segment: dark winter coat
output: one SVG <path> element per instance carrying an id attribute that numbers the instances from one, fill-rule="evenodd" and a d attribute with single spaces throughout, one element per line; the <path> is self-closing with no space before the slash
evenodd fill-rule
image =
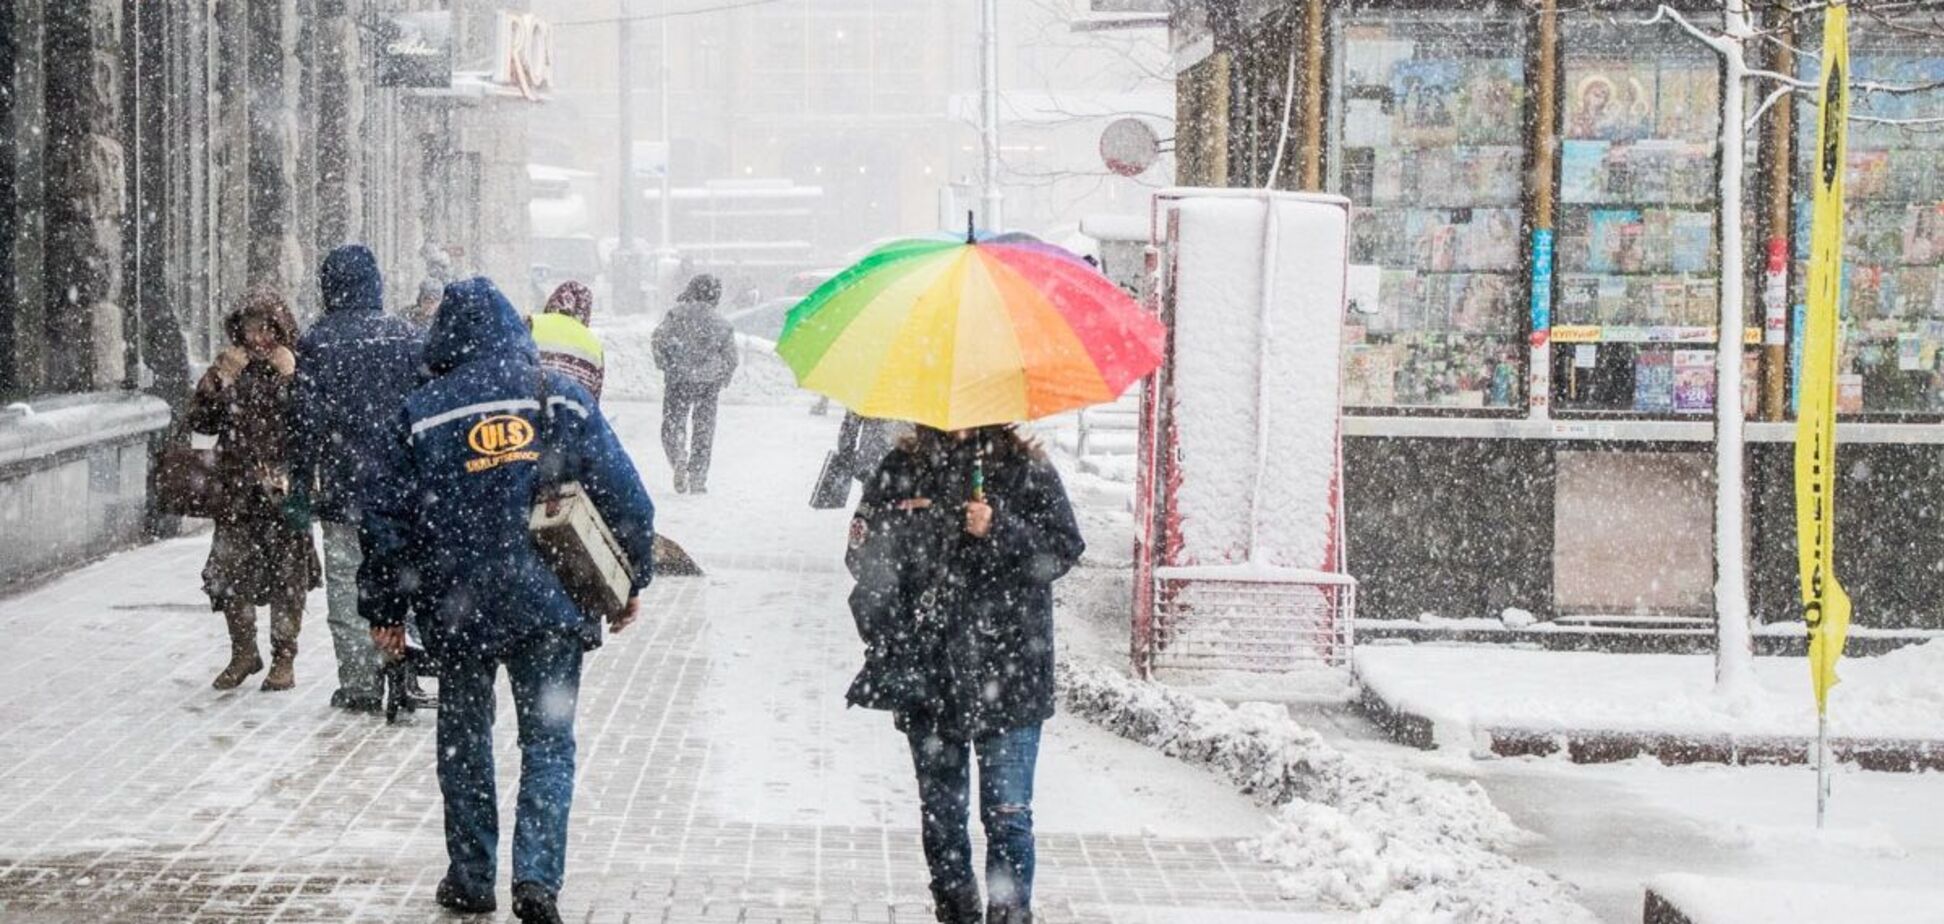
<path id="1" fill-rule="evenodd" d="M 653 563 L 653 506 L 634 466 L 589 394 L 564 376 L 540 370 L 534 343 L 513 307 L 490 281 L 480 278 L 449 286 L 426 345 L 425 361 L 434 378 L 408 396 L 390 434 L 396 448 L 386 455 L 390 465 L 372 484 L 360 534 L 365 557 L 359 576 L 361 614 L 375 626 L 402 625 L 409 614 L 429 612 L 436 648 L 462 656 L 497 657 L 541 632 L 579 633 L 589 648 L 599 643 L 600 625 L 577 609 L 532 543 L 527 524 L 545 460 L 560 460 L 564 468 L 550 480 L 579 480 L 630 559 L 635 592 L 649 584 Z M 548 416 L 540 412 L 543 374 Z"/>
<path id="2" fill-rule="evenodd" d="M 964 505 L 972 491 L 972 446 L 967 442 L 944 452 L 902 447 L 889 453 L 867 485 L 853 521 L 847 563 L 857 582 L 849 601 L 867 657 L 846 698 L 853 705 L 893 711 L 904 729 L 917 724 L 972 738 L 1044 721 L 1054 713 L 1053 583 L 1078 561 L 1085 545 L 1057 471 L 1043 459 L 1020 453 L 987 459 L 986 498 L 994 511 L 990 534 L 977 539 L 964 530 Z M 905 511 L 899 502 L 929 498 L 930 508 Z"/>
<path id="3" fill-rule="evenodd" d="M 733 327 L 717 312 L 712 304 L 702 301 L 680 301 L 658 325 L 652 337 L 655 363 L 669 385 L 697 385 L 721 388 L 728 384 L 738 364 L 738 349 Z"/>
<path id="4" fill-rule="evenodd" d="M 324 521 L 357 523 L 360 502 L 389 436 L 388 426 L 417 382 L 423 335 L 412 323 L 383 312 L 381 277 L 370 251 L 359 245 L 341 247 L 327 256 L 320 274 L 324 313 L 303 336 L 296 349 L 298 364 L 292 403 L 293 476 L 297 485 L 310 489 L 314 513 Z"/>
<path id="5" fill-rule="evenodd" d="M 236 605 L 284 604 L 318 585 L 322 573 L 307 529 L 286 521 L 282 507 L 289 488 L 287 417 L 292 380 L 278 371 L 270 360 L 252 356 L 227 385 L 214 368 L 207 372 L 192 395 L 186 421 L 193 431 L 216 436 L 216 470 L 222 486 L 223 508 L 216 518 L 215 533 L 203 572 L 204 588 L 216 610 Z M 229 316 L 226 325 L 235 349 L 243 348 L 243 320 L 254 315 L 275 331 L 285 350 L 295 337 L 294 323 L 278 297 L 253 294 L 251 304 Z"/>

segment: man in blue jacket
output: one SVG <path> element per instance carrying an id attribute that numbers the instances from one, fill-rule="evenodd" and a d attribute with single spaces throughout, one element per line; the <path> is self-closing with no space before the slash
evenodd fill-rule
<path id="1" fill-rule="evenodd" d="M 653 508 L 639 475 L 588 392 L 562 375 L 541 370 L 534 342 L 512 306 L 488 279 L 478 278 L 448 286 L 423 354 L 433 378 L 410 395 L 392 431 L 389 473 L 381 479 L 364 516 L 365 563 L 359 578 L 373 639 L 387 654 L 403 652 L 405 619 L 415 615 L 440 666 L 440 710 L 437 723 L 438 774 L 444 799 L 449 866 L 436 897 L 448 909 L 476 913 L 494 910 L 498 822 L 492 747 L 495 676 L 504 663 L 513 694 L 523 762 L 513 843 L 514 910 L 522 922 L 557 922 L 556 898 L 564 877 L 566 839 L 574 776 L 574 721 L 583 653 L 600 644 L 601 624 L 579 610 L 536 550 L 527 525 L 538 487 L 577 480 L 628 555 L 632 576 L 628 607 L 606 621 L 617 633 L 633 622 L 653 568 Z"/>
<path id="2" fill-rule="evenodd" d="M 339 685 L 331 704 L 356 711 L 379 711 L 382 691 L 379 661 L 358 610 L 357 575 L 361 556 L 358 531 L 364 491 L 385 452 L 388 422 L 396 417 L 408 393 L 415 387 L 423 336 L 408 321 L 384 313 L 382 279 L 372 252 L 359 244 L 334 249 L 323 262 L 319 276 L 324 312 L 298 343 L 290 425 L 294 513 L 301 517 L 304 507 L 321 522 L 329 623 L 337 661 Z"/>

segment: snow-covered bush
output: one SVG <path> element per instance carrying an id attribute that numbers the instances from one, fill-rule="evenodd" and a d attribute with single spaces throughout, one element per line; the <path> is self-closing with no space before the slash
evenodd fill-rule
<path id="1" fill-rule="evenodd" d="M 1221 775 L 1274 809 L 1272 831 L 1248 846 L 1254 855 L 1283 869 L 1279 884 L 1287 898 L 1325 902 L 1366 913 L 1366 920 L 1482 922 L 1589 922 L 1595 920 L 1557 879 L 1505 856 L 1501 851 L 1532 838 L 1493 805 L 1476 783 L 1455 783 L 1340 751 L 1293 721 L 1282 707 L 1259 703 L 1231 706 L 1129 678 L 1111 669 L 1063 658 L 1057 666 L 1063 706 L 1069 713 Z"/>

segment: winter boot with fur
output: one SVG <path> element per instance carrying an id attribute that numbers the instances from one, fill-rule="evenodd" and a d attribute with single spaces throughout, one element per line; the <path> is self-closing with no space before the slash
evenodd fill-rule
<path id="1" fill-rule="evenodd" d="M 271 639 L 272 661 L 270 669 L 261 686 L 262 691 L 283 691 L 294 688 L 294 660 L 297 653 L 297 640 L 301 623 L 301 610 L 280 613 L 273 610 Z"/>
<path id="2" fill-rule="evenodd" d="M 230 690 L 239 686 L 245 678 L 264 668 L 257 645 L 254 609 L 246 609 L 239 613 L 224 613 L 232 648 L 231 658 L 228 665 L 215 677 L 212 685 L 215 690 Z"/>

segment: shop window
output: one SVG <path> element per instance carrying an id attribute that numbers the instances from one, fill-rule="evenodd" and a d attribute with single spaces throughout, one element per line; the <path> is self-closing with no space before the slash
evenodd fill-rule
<path id="1" fill-rule="evenodd" d="M 1714 349 L 1719 298 L 1718 177 L 1720 62 L 1707 47 L 1671 31 L 1613 19 L 1603 14 L 1583 14 L 1562 21 L 1562 69 L 1552 371 L 1556 409 L 1618 411 L 1653 415 L 1706 414 L 1714 408 Z M 1754 407 L 1756 352 L 1745 353 L 1744 400 Z M 1745 327 L 1745 339 L 1759 333 Z"/>
<path id="2" fill-rule="evenodd" d="M 1333 188 L 1353 200 L 1351 307 L 1344 333 L 1345 405 L 1364 408 L 1415 407 L 1509 408 L 1523 404 L 1524 284 L 1521 277 L 1524 68 L 1525 24 L 1517 16 L 1343 13 L 1338 19 L 1332 84 Z"/>
<path id="3" fill-rule="evenodd" d="M 1944 345 L 1944 131 L 1852 120 L 1848 135 L 1841 351 L 1838 368 L 1838 413 L 1884 417 L 1944 415 L 1944 371 L 1938 354 Z M 1851 90 L 1851 112 L 1864 119 L 1922 119 L 1944 114 L 1944 46 L 1920 31 L 1903 32 L 1864 20 L 1853 24 L 1851 42 L 1852 82 L 1932 89 L 1897 94 Z M 1799 106 L 1798 181 L 1794 238 L 1798 302 L 1806 280 L 1810 230 L 1810 180 L 1817 115 L 1815 100 L 1804 97 Z M 1804 54 L 1800 73 L 1809 80 L 1819 78 L 1820 60 Z"/>

